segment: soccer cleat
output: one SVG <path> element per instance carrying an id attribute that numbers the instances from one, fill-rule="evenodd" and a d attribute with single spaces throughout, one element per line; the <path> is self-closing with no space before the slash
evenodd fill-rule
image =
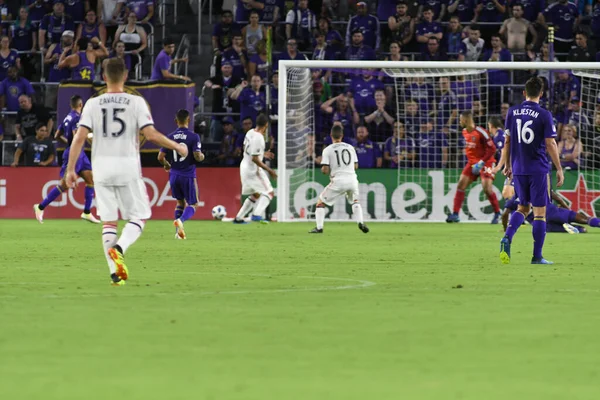
<path id="1" fill-rule="evenodd" d="M 310 231 L 308 232 L 310 233 L 317 234 L 321 234 L 323 233 L 323 229 L 319 229 L 315 227 L 316 228 L 314 228 Z"/>
<path id="2" fill-rule="evenodd" d="M 498 212 L 496 213 L 495 213 L 493 218 L 491 222 L 491 224 L 498 224 L 499 222 L 500 216 L 501 218 L 501 214 L 502 213 Z"/>
<path id="3" fill-rule="evenodd" d="M 88 214 L 82 213 L 80 217 L 81 219 L 95 224 L 99 224 L 100 222 L 99 220 L 94 217 L 91 213 Z"/>
<path id="4" fill-rule="evenodd" d="M 35 214 L 36 218 L 40 224 L 43 224 L 43 217 L 44 211 L 39 208 L 39 204 L 35 204 L 33 207 Z"/>
<path id="5" fill-rule="evenodd" d="M 580 233 L 578 229 L 575 227 L 567 223 L 565 223 L 562 225 L 566 232 L 570 234 L 578 234 Z"/>
<path id="6" fill-rule="evenodd" d="M 124 260 L 123 254 L 115 247 L 113 247 L 108 250 L 109 255 L 116 266 L 116 276 L 123 280 L 128 280 L 128 270 Z"/>
<path id="7" fill-rule="evenodd" d="M 503 264 L 509 264 L 510 262 L 510 247 L 511 245 L 508 239 L 508 238 L 505 237 L 501 240 L 500 245 L 500 259 Z"/>
<path id="8" fill-rule="evenodd" d="M 251 216 L 251 221 L 256 222 L 258 222 L 262 224 L 268 224 L 269 222 L 260 216 L 254 215 Z"/>
<path id="9" fill-rule="evenodd" d="M 123 286 L 126 284 L 125 280 L 123 280 L 116 275 L 116 273 L 112 273 L 114 274 L 111 274 L 111 285 L 114 286 Z"/>
<path id="10" fill-rule="evenodd" d="M 453 213 L 449 214 L 446 220 L 447 223 L 459 223 L 460 221 L 459 215 L 456 213 Z"/>
<path id="11" fill-rule="evenodd" d="M 531 261 L 531 264 L 546 265 L 553 265 L 554 263 L 543 258 L 537 258 L 533 257 Z"/>
<path id="12" fill-rule="evenodd" d="M 178 219 L 174 221 L 173 224 L 176 228 L 176 234 L 177 234 L 179 238 L 184 240 L 186 239 L 186 235 L 184 230 L 183 223 L 180 219 Z"/>
<path id="13" fill-rule="evenodd" d="M 362 232 L 367 233 L 369 232 L 369 228 L 363 223 L 360 223 L 359 222 L 358 227 Z"/>
<path id="14" fill-rule="evenodd" d="M 235 224 L 247 224 L 247 222 L 246 221 L 242 219 L 236 219 L 238 218 L 232 220 L 234 221 L 231 221 Z"/>

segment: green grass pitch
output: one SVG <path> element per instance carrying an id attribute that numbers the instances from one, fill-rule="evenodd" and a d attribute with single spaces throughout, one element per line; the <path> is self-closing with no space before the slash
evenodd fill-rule
<path id="1" fill-rule="evenodd" d="M 43 226 L 32 220 L 0 220 L 0 399 L 87 400 L 179 399 L 310 400 L 465 399 L 599 399 L 600 279 L 598 257 L 600 230 L 580 235 L 548 234 L 544 255 L 557 263 L 551 267 L 529 265 L 532 243 L 530 227 L 522 227 L 514 239 L 512 264 L 505 266 L 498 261 L 500 227 L 480 224 L 370 224 L 371 232 L 365 236 L 354 224 L 325 224 L 325 235 L 309 235 L 310 223 L 235 226 L 217 222 L 187 222 L 187 241 L 176 241 L 170 222 L 150 221 L 142 238 L 126 253 L 131 276 L 126 287 L 111 287 L 101 244 L 100 227 L 78 221 L 47 220 Z"/>

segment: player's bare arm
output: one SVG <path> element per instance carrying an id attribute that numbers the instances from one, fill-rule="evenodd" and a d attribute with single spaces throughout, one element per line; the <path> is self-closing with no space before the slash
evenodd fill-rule
<path id="1" fill-rule="evenodd" d="M 160 150 L 157 158 L 158 162 L 162 165 L 165 170 L 168 171 L 172 168 L 171 167 L 170 163 L 166 160 L 166 156 L 164 152 L 161 151 Z"/>
<path id="2" fill-rule="evenodd" d="M 329 175 L 330 173 L 330 167 L 327 165 L 323 165 L 321 168 L 322 173 L 326 175 Z"/>
<path id="3" fill-rule="evenodd" d="M 554 191 L 551 191 L 551 196 L 552 200 L 557 202 L 561 208 L 569 209 L 569 207 L 565 200 L 559 195 Z"/>
<path id="4" fill-rule="evenodd" d="M 147 140 L 161 147 L 177 151 L 182 157 L 187 157 L 188 153 L 188 149 L 186 145 L 182 143 L 178 143 L 168 138 L 158 131 L 157 131 L 153 125 L 148 125 L 141 130 L 141 133 L 145 136 Z"/>
<path id="5" fill-rule="evenodd" d="M 277 175 L 274 170 L 273 170 L 269 167 L 256 155 L 252 156 L 252 160 L 258 167 L 263 169 L 273 178 L 277 178 Z"/>
<path id="6" fill-rule="evenodd" d="M 556 142 L 554 138 L 546 138 L 545 140 L 548 154 L 549 154 L 556 169 L 557 187 L 562 187 L 564 180 L 564 176 L 560 160 L 558 149 Z"/>
<path id="7" fill-rule="evenodd" d="M 64 144 L 68 144 L 68 142 L 67 138 L 64 137 L 64 133 L 60 129 L 56 131 L 54 136 L 55 140 L 57 140 L 63 142 Z"/>
<path id="8" fill-rule="evenodd" d="M 512 176 L 512 170 L 510 162 L 510 136 L 505 137 L 505 146 L 503 150 L 502 155 L 501 164 L 505 166 L 504 167 L 503 173 L 506 177 L 511 178 Z"/>
<path id="9" fill-rule="evenodd" d="M 205 159 L 205 155 L 200 151 L 198 151 L 193 153 L 194 158 L 197 162 L 201 162 Z"/>

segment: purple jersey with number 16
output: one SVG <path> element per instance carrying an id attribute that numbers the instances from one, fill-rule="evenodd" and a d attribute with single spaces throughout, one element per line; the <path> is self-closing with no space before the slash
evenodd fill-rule
<path id="1" fill-rule="evenodd" d="M 170 182 L 172 197 L 178 200 L 185 200 L 190 205 L 195 205 L 198 201 L 198 193 L 196 177 L 196 162 L 193 153 L 201 151 L 201 145 L 199 136 L 186 128 L 179 128 L 167 137 L 175 142 L 187 144 L 188 149 L 188 155 L 182 158 L 176 151 L 163 148 L 159 150 L 165 154 L 171 165 L 170 174 Z"/>
<path id="2" fill-rule="evenodd" d="M 545 138 L 556 138 L 556 131 L 551 113 L 543 108 L 536 102 L 526 101 L 520 105 L 511 107 L 508 112 L 505 123 L 505 135 L 510 138 L 510 160 L 514 177 L 515 189 L 521 200 L 522 204 L 531 204 L 535 207 L 544 207 L 548 204 L 549 196 L 549 182 L 548 173 L 550 166 L 546 153 Z"/>

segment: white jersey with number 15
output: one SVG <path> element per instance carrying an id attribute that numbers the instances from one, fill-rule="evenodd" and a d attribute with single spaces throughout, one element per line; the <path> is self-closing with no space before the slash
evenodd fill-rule
<path id="1" fill-rule="evenodd" d="M 83 108 L 79 125 L 87 128 L 94 133 L 92 145 L 92 163 L 95 183 L 107 186 L 121 186 L 141 177 L 141 168 L 139 152 L 139 131 L 148 125 L 155 125 L 146 102 L 143 97 L 125 93 L 106 93 L 97 97 L 89 99 Z"/>
<path id="2" fill-rule="evenodd" d="M 323 151 L 321 165 L 328 165 L 330 168 L 330 174 L 331 178 L 345 176 L 352 176 L 356 178 L 355 165 L 358 161 L 356 152 L 353 146 L 342 142 L 340 143 L 335 143 L 326 147 Z"/>

